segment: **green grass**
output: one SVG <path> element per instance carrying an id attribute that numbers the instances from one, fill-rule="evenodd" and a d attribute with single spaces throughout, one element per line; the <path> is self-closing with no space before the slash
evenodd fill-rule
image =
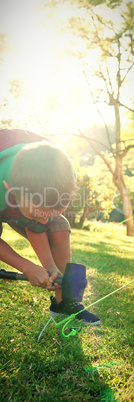
<path id="1" fill-rule="evenodd" d="M 92 307 L 90 310 L 100 316 L 102 323 L 101 327 L 95 328 L 72 322 L 65 328 L 68 335 L 71 326 L 78 327 L 75 337 L 64 338 L 61 332 L 62 326 L 56 327 L 53 323 L 48 326 L 43 334 L 39 343 L 37 343 L 38 335 L 49 318 L 50 293 L 40 288 L 34 288 L 30 283 L 18 281 L 14 282 L 0 280 L 1 308 L 1 337 L 0 366 L 1 370 L 0 381 L 0 401 L 30 401 L 34 402 L 39 401 L 51 402 L 60 401 L 100 401 L 104 402 L 125 401 L 134 401 L 133 391 L 134 387 L 134 372 L 133 368 L 134 348 L 134 283 L 124 289 Z M 134 279 L 134 264 L 133 259 L 134 239 L 125 236 L 125 228 L 119 225 L 111 224 L 91 223 L 89 231 L 85 230 L 80 231 L 76 230 L 72 231 L 71 239 L 72 261 L 86 265 L 88 284 L 84 294 L 83 303 L 87 306 L 112 291 Z M 23 256 L 37 262 L 36 257 L 28 242 L 5 225 L 3 238 L 9 242 L 11 246 Z M 0 268 L 11 269 L 2 262 Z"/>

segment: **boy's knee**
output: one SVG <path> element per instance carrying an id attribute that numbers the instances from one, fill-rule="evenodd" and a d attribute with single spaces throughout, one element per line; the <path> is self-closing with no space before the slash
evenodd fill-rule
<path id="1" fill-rule="evenodd" d="M 51 244 L 61 244 L 65 242 L 68 242 L 69 241 L 69 237 L 70 233 L 69 230 L 65 230 L 67 231 L 63 231 L 51 232 L 49 236 Z"/>

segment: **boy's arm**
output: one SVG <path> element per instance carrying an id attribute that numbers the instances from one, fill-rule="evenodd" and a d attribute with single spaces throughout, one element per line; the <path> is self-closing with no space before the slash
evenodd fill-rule
<path id="1" fill-rule="evenodd" d="M 26 259 L 22 257 L 17 253 L 4 241 L 0 238 L 0 260 L 9 265 L 17 269 L 26 275 L 29 280 L 33 286 L 39 286 L 45 288 L 47 288 L 47 290 L 55 290 L 55 288 L 52 284 L 49 279 L 49 276 L 45 268 L 41 266 L 37 265 Z"/>
<path id="2" fill-rule="evenodd" d="M 50 277 L 50 282 L 54 282 L 58 275 L 62 275 L 55 264 L 54 260 L 53 259 L 49 244 L 48 238 L 45 232 L 41 233 L 37 233 L 30 231 L 27 227 L 26 229 L 26 233 L 31 245 L 39 259 L 43 267 L 45 267 Z M 59 287 L 56 283 L 54 287 L 59 288 Z"/>

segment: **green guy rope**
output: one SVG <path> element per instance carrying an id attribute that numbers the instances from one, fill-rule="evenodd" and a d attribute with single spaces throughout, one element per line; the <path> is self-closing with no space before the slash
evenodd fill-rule
<path id="1" fill-rule="evenodd" d="M 119 291 L 125 287 L 129 285 L 134 282 L 134 280 L 128 283 L 129 284 L 124 285 L 117 289 L 105 296 L 91 304 L 79 312 L 74 314 L 73 314 L 66 319 L 66 322 L 63 327 L 62 330 L 62 334 L 64 337 L 68 337 L 72 335 L 72 336 L 76 335 L 76 330 L 73 330 L 70 334 L 66 335 L 64 331 L 65 331 L 65 329 L 69 322 L 73 320 L 77 315 L 87 309 L 105 299 L 115 293 Z M 63 320 L 58 323 L 56 323 L 56 326 L 61 325 L 64 321 L 65 323 L 65 320 Z"/>
<path id="2" fill-rule="evenodd" d="M 41 332 L 38 338 L 38 342 L 43 332 L 50 321 L 52 319 L 54 322 L 56 326 L 58 326 L 64 324 L 62 328 L 62 335 L 67 338 L 71 336 L 75 336 L 76 334 L 76 330 L 74 329 L 67 335 L 64 333 L 65 329 L 70 322 L 75 319 L 76 316 L 85 310 L 89 309 L 92 306 L 96 304 L 110 296 L 117 292 L 126 287 L 134 282 L 134 280 L 133 280 L 128 283 L 115 290 L 107 295 L 96 301 L 91 304 L 80 311 L 76 313 L 71 315 L 68 317 L 57 323 L 56 324 L 55 320 L 51 317 Z"/>

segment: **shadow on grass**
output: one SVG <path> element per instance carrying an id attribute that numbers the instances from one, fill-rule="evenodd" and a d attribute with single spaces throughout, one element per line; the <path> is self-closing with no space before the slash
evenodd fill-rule
<path id="1" fill-rule="evenodd" d="M 115 400 L 113 392 L 109 387 L 104 377 L 100 372 L 96 365 L 99 360 L 99 350 L 100 345 L 97 341 L 97 334 L 94 332 L 94 341 L 85 334 L 86 328 L 79 323 L 71 322 L 67 328 L 67 335 L 72 327 L 70 326 L 79 327 L 76 336 L 68 338 L 64 338 L 61 333 L 61 327 L 55 327 L 52 323 L 43 334 L 39 343 L 37 341 L 39 334 L 47 320 L 46 311 L 49 301 L 45 301 L 46 307 L 43 314 L 42 306 L 44 306 L 43 298 L 45 299 L 42 291 L 42 297 L 35 303 L 33 300 L 33 288 L 26 284 L 24 288 L 20 282 L 14 283 L 0 280 L 0 286 L 2 294 L 3 318 L 1 325 L 1 342 L 0 359 L 1 363 L 0 390 L 0 400 L 3 402 L 11 401 L 16 402 L 27 402 L 25 401 L 37 402 L 76 401 L 114 402 Z M 37 295 L 39 294 L 39 289 L 36 289 Z M 94 351 L 94 343 L 97 347 Z"/>
<path id="2" fill-rule="evenodd" d="M 17 338 L 14 346 L 12 341 L 9 345 L 3 346 L 1 356 L 2 371 L 1 380 L 1 401 L 43 401 L 48 402 L 59 401 L 63 401 L 67 402 L 71 400 L 76 401 L 103 401 L 112 402 L 116 401 L 113 392 L 105 383 L 97 368 L 93 366 L 92 360 L 89 349 L 88 356 L 84 354 L 79 334 L 78 332 L 76 337 L 71 337 L 69 341 L 63 338 L 59 331 L 52 325 L 46 332 L 38 345 L 35 340 L 30 339 L 30 335 L 27 340 L 22 337 L 22 344 L 18 347 Z M 35 339 L 37 338 L 38 327 L 35 333 Z"/>
<path id="3" fill-rule="evenodd" d="M 39 344 L 36 343 L 40 329 L 38 323 L 38 314 L 35 308 L 35 323 L 32 321 L 32 329 L 30 325 L 29 315 L 26 315 L 24 324 L 19 328 L 17 321 L 10 325 L 11 317 L 14 314 L 15 302 L 8 306 L 3 324 L 1 339 L 1 401 L 11 401 L 15 402 L 28 401 L 36 402 L 37 401 L 49 402 L 63 401 L 67 402 L 71 400 L 76 401 L 98 401 L 113 402 L 116 400 L 111 389 L 107 385 L 104 378 L 100 373 L 98 369 L 94 366 L 99 358 L 99 354 L 95 355 L 93 349 L 92 344 L 87 346 L 85 336 L 83 336 L 83 344 L 79 333 L 74 337 L 67 339 L 62 337 L 61 332 L 54 327 L 49 327 L 41 339 Z M 101 297 L 118 287 L 117 280 L 113 281 L 113 273 L 126 277 L 133 273 L 132 266 L 132 260 L 126 258 L 122 260 L 113 251 L 113 245 L 108 244 L 100 241 L 97 245 L 93 243 L 89 243 L 84 240 L 84 244 L 90 246 L 91 250 L 85 252 L 79 249 L 78 254 L 83 264 L 88 265 L 99 274 L 91 281 L 91 285 L 97 290 L 97 298 Z M 119 314 L 113 318 L 116 307 L 116 312 L 121 313 L 118 307 L 117 311 L 117 302 L 121 310 L 122 304 L 126 315 L 126 306 L 131 306 L 127 291 L 125 301 L 123 293 L 116 297 L 114 302 L 110 299 L 99 305 L 102 321 L 112 328 L 120 328 L 121 322 Z M 29 244 L 24 238 L 17 240 L 11 239 L 10 244 L 13 248 L 17 247 L 18 252 L 29 245 Z M 77 249 L 73 255 L 74 260 L 77 253 Z M 111 311 L 107 311 L 111 308 Z"/>
<path id="4" fill-rule="evenodd" d="M 74 261 L 82 263 L 87 266 L 87 278 L 88 284 L 84 295 L 84 304 L 87 309 L 90 304 L 117 290 L 126 283 L 126 284 L 134 279 L 134 260 L 128 254 L 128 259 L 126 249 L 126 258 L 124 255 L 124 250 L 118 248 L 116 256 L 116 244 L 110 244 L 110 238 L 108 238 L 109 242 L 97 241 L 97 244 L 92 242 L 84 241 L 84 246 L 89 246 L 89 252 L 87 249 L 78 251 L 79 261 L 76 261 L 77 249 L 73 255 Z M 101 319 L 102 324 L 108 326 L 111 330 L 115 328 L 119 330 L 124 328 L 127 335 L 127 341 L 131 348 L 132 345 L 132 330 L 134 323 L 133 315 L 134 303 L 134 282 L 132 284 L 107 298 L 89 309 L 89 311 L 93 312 L 98 315 Z M 80 245 L 83 245 L 82 241 Z"/>

